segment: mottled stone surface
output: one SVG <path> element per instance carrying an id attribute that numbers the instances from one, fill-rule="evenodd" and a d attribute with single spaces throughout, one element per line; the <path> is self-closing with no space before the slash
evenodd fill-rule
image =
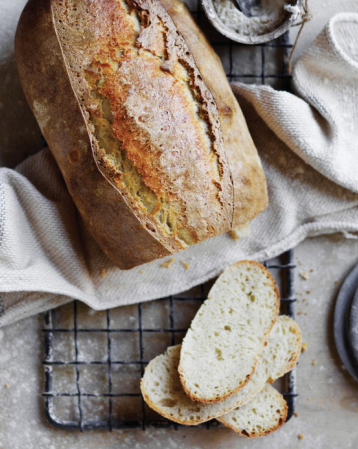
<path id="1" fill-rule="evenodd" d="M 354 383 L 343 369 L 334 346 L 333 333 L 333 312 L 335 297 L 344 278 L 358 260 L 358 240 L 346 240 L 338 236 L 330 236 L 307 240 L 295 250 L 295 260 L 298 265 L 296 272 L 297 318 L 303 333 L 303 341 L 307 343 L 307 350 L 302 355 L 297 371 L 299 397 L 297 407 L 297 415 L 277 433 L 259 440 L 247 441 L 226 428 L 208 430 L 201 428 L 188 428 L 175 430 L 132 430 L 108 432 L 66 432 L 55 429 L 47 424 L 43 411 L 44 403 L 41 393 L 43 388 L 42 343 L 42 317 L 33 317 L 0 330 L 0 449 L 119 449 L 161 448 L 166 449 L 186 448 L 195 449 L 251 449 L 302 448 L 329 449 L 358 447 L 357 419 L 358 415 L 358 384 Z M 41 148 L 40 134 L 27 106 L 20 88 L 14 61 L 12 40 L 19 13 L 25 0 L 0 0 L 0 73 L 2 81 L 0 88 L 0 165 L 14 166 L 27 155 Z M 297 54 L 305 48 L 335 11 L 358 11 L 358 5 L 355 0 L 311 0 L 311 8 L 315 18 L 306 28 L 298 46 Z M 145 318 L 147 325 L 165 325 L 167 315 L 156 314 L 154 303 L 147 303 Z M 139 386 L 134 381 L 139 373 L 128 373 L 126 388 L 136 391 Z M 194 312 L 189 309 L 182 317 L 182 327 L 188 326 L 187 314 Z M 99 313 L 94 316 L 99 327 L 103 324 L 104 317 Z M 152 346 L 160 350 L 164 341 L 151 341 Z M 87 388 L 92 388 L 93 375 L 88 377 Z M 123 314 L 116 312 L 115 317 L 120 325 Z M 101 341 L 92 349 L 101 353 Z M 127 310 L 135 326 L 135 313 Z M 69 380 L 73 374 L 69 369 L 65 374 Z M 58 347 L 63 350 L 67 346 L 65 341 Z M 106 375 L 100 370 L 95 375 L 99 377 Z M 247 57 L 247 65 L 256 59 Z M 91 341 L 83 340 L 84 347 Z M 148 350 L 147 358 L 154 355 Z M 299 434 L 304 435 L 303 439 L 298 439 Z"/>

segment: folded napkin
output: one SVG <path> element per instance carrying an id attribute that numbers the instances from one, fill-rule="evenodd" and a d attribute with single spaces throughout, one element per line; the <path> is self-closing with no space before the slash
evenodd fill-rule
<path id="1" fill-rule="evenodd" d="M 76 299 L 83 301 L 95 309 L 100 309 L 154 299 L 180 292 L 218 275 L 227 265 L 244 258 L 261 261 L 273 257 L 294 246 L 308 236 L 340 231 L 351 238 L 358 228 L 358 14 L 339 14 L 332 19 L 305 54 L 300 57 L 294 69 L 293 83 L 297 96 L 268 87 L 238 84 L 232 86 L 245 114 L 252 136 L 259 151 L 267 178 L 270 202 L 266 211 L 251 222 L 249 234 L 236 240 L 225 234 L 208 240 L 172 257 L 152 262 L 128 271 L 121 271 L 109 261 L 83 226 L 64 184 L 59 171 L 48 148 L 29 158 L 14 170 L 0 168 L 0 326 Z M 173 260 L 171 264 L 162 263 Z"/>

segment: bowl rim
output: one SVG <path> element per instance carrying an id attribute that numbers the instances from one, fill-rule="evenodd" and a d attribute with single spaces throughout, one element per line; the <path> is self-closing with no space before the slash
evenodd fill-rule
<path id="1" fill-rule="evenodd" d="M 275 39 L 283 34 L 293 25 L 297 18 L 297 14 L 288 12 L 284 21 L 275 29 L 267 33 L 260 35 L 253 35 L 249 36 L 240 34 L 223 24 L 216 12 L 213 4 L 213 0 L 201 0 L 202 7 L 209 21 L 217 31 L 226 37 L 237 42 L 250 45 L 261 44 Z M 302 12 L 303 10 L 303 0 L 297 0 L 290 5 L 294 6 L 298 6 Z"/>

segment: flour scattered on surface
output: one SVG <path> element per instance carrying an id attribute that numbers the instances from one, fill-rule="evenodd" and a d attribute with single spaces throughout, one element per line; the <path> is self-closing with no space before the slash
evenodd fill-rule
<path id="1" fill-rule="evenodd" d="M 0 365 L 2 365 L 8 362 L 11 358 L 11 354 L 9 352 L 5 351 L 0 354 Z"/>

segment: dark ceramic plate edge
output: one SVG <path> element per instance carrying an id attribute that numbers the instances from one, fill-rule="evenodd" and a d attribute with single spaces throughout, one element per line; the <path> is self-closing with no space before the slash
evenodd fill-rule
<path id="1" fill-rule="evenodd" d="M 337 350 L 344 365 L 353 378 L 358 382 L 358 367 L 354 360 L 351 351 L 351 347 L 348 338 L 347 328 L 348 322 L 348 316 L 352 300 L 358 286 L 358 263 L 346 278 L 341 288 L 337 297 L 334 313 L 334 336 Z"/>

